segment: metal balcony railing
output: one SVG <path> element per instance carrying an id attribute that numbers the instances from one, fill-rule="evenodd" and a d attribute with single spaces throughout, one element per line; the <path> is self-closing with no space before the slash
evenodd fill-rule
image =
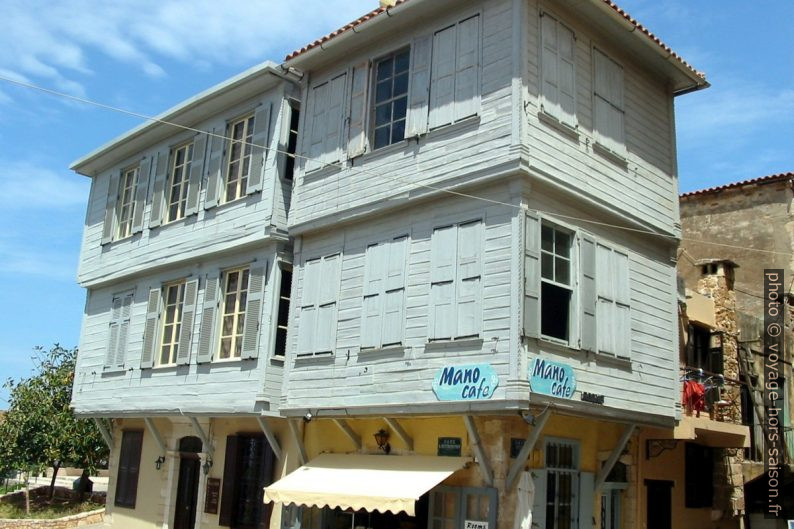
<path id="1" fill-rule="evenodd" d="M 705 416 L 713 420 L 739 423 L 741 415 L 740 393 L 738 389 L 742 384 L 738 381 L 727 378 L 720 374 L 708 372 L 700 368 L 683 367 L 681 377 L 681 404 L 685 414 L 689 416 Z M 736 388 L 733 392 L 730 388 Z"/>

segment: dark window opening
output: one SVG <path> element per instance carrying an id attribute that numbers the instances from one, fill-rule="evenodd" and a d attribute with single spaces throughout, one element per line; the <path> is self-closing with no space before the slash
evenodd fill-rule
<path id="1" fill-rule="evenodd" d="M 711 508 L 713 503 L 714 463 L 713 452 L 711 448 L 691 443 L 686 443 L 685 448 L 685 507 L 690 508 Z"/>
<path id="2" fill-rule="evenodd" d="M 723 354 L 720 335 L 716 333 L 712 333 L 708 328 L 694 324 L 690 324 L 688 328 L 687 359 L 686 359 L 687 367 L 692 368 L 702 369 L 712 374 L 723 374 Z"/>
<path id="3" fill-rule="evenodd" d="M 570 313 L 571 291 L 553 284 L 543 282 L 541 288 L 541 333 L 545 336 L 551 337 L 567 341 L 569 338 L 569 321 Z"/>
<path id="4" fill-rule="evenodd" d="M 290 305 L 290 296 L 292 281 L 292 271 L 288 269 L 281 269 L 281 279 L 277 320 L 277 324 L 274 355 L 283 357 L 286 352 L 288 325 Z"/>
<path id="5" fill-rule="evenodd" d="M 269 526 L 272 504 L 263 503 L 264 488 L 273 482 L 275 455 L 263 435 L 248 434 L 248 435 L 227 436 L 226 457 L 224 472 L 219 525 L 242 529 L 265 529 Z"/>
<path id="6" fill-rule="evenodd" d="M 291 113 L 287 149 L 287 154 L 284 177 L 287 180 L 292 181 L 294 177 L 295 164 L 296 160 L 295 156 L 297 151 L 297 142 L 300 112 L 297 107 L 290 105 Z"/>
<path id="7" fill-rule="evenodd" d="M 379 60 L 375 63 L 374 112 L 374 135 L 373 144 L 376 149 L 402 141 L 405 136 L 405 131 L 407 108 L 407 99 L 409 80 L 409 72 L 410 50 L 406 49 Z"/>
<path id="8" fill-rule="evenodd" d="M 115 500 L 114 502 L 115 506 L 124 507 L 134 509 L 136 505 L 137 489 L 140 465 L 143 431 L 124 431 L 123 433 L 118 467 Z"/>

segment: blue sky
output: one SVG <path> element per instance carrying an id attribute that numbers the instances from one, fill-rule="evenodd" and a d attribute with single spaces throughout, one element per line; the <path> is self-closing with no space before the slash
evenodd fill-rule
<path id="1" fill-rule="evenodd" d="M 25 81 L 151 116 L 265 59 L 280 61 L 285 54 L 377 6 L 377 0 L 243 1 L 220 4 L 212 0 L 132 0 L 124 2 L 5 0 L 0 25 L 0 76 Z M 75 279 L 89 180 L 67 170 L 70 162 L 141 122 L 136 118 L 48 96 L 0 80 L 0 308 L 0 380 L 29 375 L 33 346 L 57 343 L 70 347 L 78 344 L 85 295 Z M 624 0 L 617 2 L 697 68 L 706 72 L 713 88 L 676 100 L 681 191 L 691 190 L 794 169 L 794 55 L 790 41 L 794 2 L 781 0 L 759 3 L 718 0 Z M 0 389 L 0 408 L 5 407 L 5 392 Z"/>

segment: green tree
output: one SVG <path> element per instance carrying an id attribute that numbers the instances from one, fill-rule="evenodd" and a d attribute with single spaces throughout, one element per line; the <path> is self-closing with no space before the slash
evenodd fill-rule
<path id="1" fill-rule="evenodd" d="M 3 466 L 19 469 L 41 469 L 51 466 L 54 472 L 50 488 L 50 496 L 54 493 L 55 478 L 60 467 L 66 465 L 84 469 L 82 491 L 86 485 L 87 475 L 95 472 L 99 464 L 107 459 L 108 451 L 96 426 L 91 420 L 75 418 L 70 406 L 77 354 L 77 348 L 68 349 L 56 344 L 48 350 L 36 346 L 33 359 L 35 367 L 33 375 L 29 378 L 17 380 L 9 379 L 4 386 L 9 390 L 9 408 L 0 426 L 0 460 Z"/>

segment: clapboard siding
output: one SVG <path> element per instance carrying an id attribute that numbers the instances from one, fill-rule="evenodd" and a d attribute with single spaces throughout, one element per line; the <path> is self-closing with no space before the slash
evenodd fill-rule
<path id="1" fill-rule="evenodd" d="M 623 50 L 615 48 L 606 38 L 593 32 L 591 25 L 555 4 L 532 0 L 530 4 L 525 44 L 528 49 L 527 109 L 528 137 L 531 169 L 561 185 L 575 188 L 602 205 L 630 215 L 656 228 L 675 234 L 677 221 L 675 207 L 677 183 L 674 177 L 675 168 L 671 106 L 672 95 L 664 81 L 648 73 Z M 576 132 L 573 136 L 558 129 L 541 116 L 539 78 L 540 14 L 543 10 L 551 13 L 575 32 Z M 625 163 L 618 163 L 592 148 L 595 141 L 593 117 L 593 46 L 601 50 L 624 67 L 624 123 L 627 153 Z"/>
<path id="2" fill-rule="evenodd" d="M 278 292 L 273 280 L 273 264 L 276 259 L 276 245 L 269 243 L 260 245 L 258 249 L 214 259 L 206 259 L 139 278 L 115 283 L 111 286 L 89 290 L 81 336 L 73 397 L 74 408 L 80 414 L 127 414 L 176 412 L 255 413 L 266 401 L 265 410 L 276 411 L 281 392 L 282 362 L 271 357 L 273 329 Z M 259 356 L 255 359 L 197 365 L 196 361 L 201 323 L 200 310 L 204 301 L 206 277 L 217 275 L 221 269 L 254 263 L 268 264 L 259 336 Z M 190 363 L 186 366 L 140 369 L 149 290 L 160 287 L 163 283 L 181 278 L 200 279 L 197 301 L 198 313 L 193 319 Z M 109 337 L 108 333 L 112 299 L 115 294 L 131 290 L 135 292 L 123 369 L 105 371 L 104 366 Z"/>
<path id="3" fill-rule="evenodd" d="M 88 287 L 120 279 L 127 275 L 144 273 L 152 267 L 167 265 L 198 258 L 209 253 L 228 251 L 265 240 L 265 227 L 272 226 L 285 230 L 291 185 L 279 178 L 278 155 L 285 129 L 289 123 L 285 115 L 284 87 L 279 87 L 257 97 L 236 105 L 222 113 L 195 124 L 193 128 L 225 136 L 227 121 L 269 105 L 272 110 L 270 117 L 269 146 L 273 151 L 267 155 L 262 190 L 235 201 L 205 210 L 204 203 L 208 180 L 209 144 L 204 155 L 205 160 L 198 203 L 198 213 L 162 226 L 149 228 L 152 205 L 154 176 L 158 152 L 166 153 L 169 147 L 196 138 L 196 132 L 175 130 L 174 136 L 99 174 L 92 179 L 92 189 L 86 219 L 78 277 L 79 283 Z M 105 213 L 111 177 L 123 168 L 131 166 L 143 159 L 152 159 L 152 169 L 145 201 L 142 232 L 127 238 L 101 245 Z"/>
<path id="4" fill-rule="evenodd" d="M 481 171 L 487 171 L 514 158 L 510 151 L 512 114 L 511 99 L 512 63 L 512 3 L 508 0 L 466 3 L 461 8 L 419 24 L 409 32 L 385 33 L 381 41 L 362 52 L 350 53 L 345 62 L 325 65 L 320 69 L 308 72 L 309 80 L 302 99 L 307 102 L 300 151 L 305 157 L 310 155 L 310 133 L 313 129 L 310 91 L 312 86 L 358 65 L 410 44 L 413 38 L 426 35 L 473 14 L 480 13 L 481 40 L 480 109 L 476 117 L 432 130 L 425 136 L 389 146 L 350 160 L 344 154 L 340 162 L 342 168 L 335 167 L 306 172 L 307 164 L 302 161 L 288 224 L 293 228 L 368 206 L 372 206 L 414 190 L 424 191 L 423 185 L 435 185 L 454 177 L 457 182 L 465 182 L 468 175 Z"/>
<path id="5" fill-rule="evenodd" d="M 285 408 L 353 407 L 438 402 L 432 390 L 432 381 L 437 370 L 444 366 L 486 362 L 492 365 L 500 377 L 500 386 L 492 399 L 503 399 L 505 384 L 509 380 L 512 279 L 511 260 L 517 234 L 513 233 L 512 218 L 519 213 L 517 208 L 451 196 L 433 202 L 432 207 L 420 206 L 382 217 L 369 223 L 340 228 L 330 238 L 328 232 L 303 237 L 296 259 L 296 272 L 309 259 L 342 251 L 343 258 L 338 306 L 336 344 L 333 355 L 307 359 L 290 354 L 284 382 Z M 476 219 L 483 220 L 482 299 L 482 342 L 428 344 L 428 317 L 430 266 L 430 238 L 434 228 Z M 406 275 L 403 347 L 380 350 L 360 349 L 366 249 L 368 245 L 405 234 L 409 236 L 407 271 Z M 290 329 L 290 351 L 294 354 L 297 334 L 306 331 L 301 328 L 300 311 L 293 307 Z M 481 192 L 482 196 L 506 202 L 511 199 L 506 184 Z M 297 301 L 303 293 L 303 273 L 295 272 L 292 294 Z"/>

